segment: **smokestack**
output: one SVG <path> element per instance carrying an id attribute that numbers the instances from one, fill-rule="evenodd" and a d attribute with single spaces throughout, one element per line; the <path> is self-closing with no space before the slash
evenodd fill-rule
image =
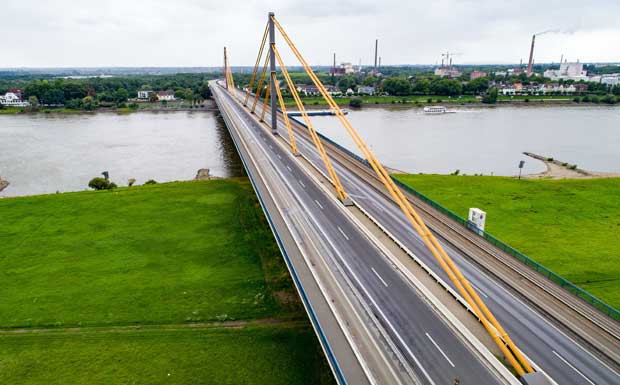
<path id="1" fill-rule="evenodd" d="M 560 64 L 562 64 L 564 59 L 563 58 L 563 53 L 561 56 Z"/>
<path id="2" fill-rule="evenodd" d="M 378 63 L 379 69 L 381 66 L 381 57 L 379 57 Z"/>
<path id="3" fill-rule="evenodd" d="M 444 67 L 444 58 L 442 57 L 441 67 Z"/>
<path id="4" fill-rule="evenodd" d="M 375 72 L 377 71 L 377 67 L 378 51 L 378 39 L 376 39 L 375 44 L 375 49 L 374 64 L 374 68 Z"/>
<path id="5" fill-rule="evenodd" d="M 336 53 L 333 53 L 333 63 L 332 72 L 332 76 L 335 76 L 336 70 Z"/>
<path id="6" fill-rule="evenodd" d="M 449 64 L 450 67 L 452 67 L 452 57 L 450 57 Z"/>
<path id="7" fill-rule="evenodd" d="M 533 55 L 535 43 L 535 39 L 536 35 L 534 34 L 532 37 L 531 47 L 528 64 L 527 73 L 528 76 L 532 75 L 533 61 Z"/>

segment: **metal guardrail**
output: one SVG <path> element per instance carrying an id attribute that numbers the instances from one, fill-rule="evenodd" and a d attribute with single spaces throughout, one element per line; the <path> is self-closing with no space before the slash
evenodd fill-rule
<path id="1" fill-rule="evenodd" d="M 469 225 L 468 221 L 415 189 L 393 177 L 392 178 L 397 185 L 415 196 L 451 219 L 460 224 L 469 230 L 481 236 L 495 246 L 512 256 L 525 265 L 530 267 L 540 274 L 546 277 L 568 291 L 584 300 L 613 319 L 620 320 L 620 310 L 613 307 L 544 266 L 538 263 L 526 255 L 492 235 L 484 231 L 480 232 L 479 230 L 473 231 Z M 364 159 L 325 136 L 317 132 L 320 138 L 333 145 L 366 166 L 370 167 L 369 163 Z M 295 118 L 291 118 L 301 125 L 307 128 L 307 126 Z"/>

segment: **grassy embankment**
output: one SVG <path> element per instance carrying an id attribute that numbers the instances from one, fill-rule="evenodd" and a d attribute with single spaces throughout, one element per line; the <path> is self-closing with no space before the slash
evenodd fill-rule
<path id="1" fill-rule="evenodd" d="M 495 236 L 616 308 L 620 308 L 620 243 L 617 238 L 620 231 L 620 179 L 540 180 L 517 179 L 504 177 L 425 175 L 397 175 L 397 178 L 466 219 L 469 207 L 477 207 L 487 212 L 486 230 Z"/>
<path id="2" fill-rule="evenodd" d="M 361 96 L 364 105 L 394 105 L 399 106 L 403 104 L 413 106 L 417 105 L 421 106 L 438 103 L 449 104 L 482 104 L 481 100 L 471 95 L 465 95 L 452 97 L 436 95 L 420 95 L 416 96 Z M 568 96 L 549 95 L 545 96 L 540 95 L 538 96 L 498 96 L 498 104 L 507 104 L 511 102 L 517 102 L 520 104 L 526 104 L 525 99 L 527 99 L 529 103 L 538 105 L 544 103 L 572 103 L 572 97 Z M 327 103 L 322 97 L 308 97 L 301 99 L 306 105 L 311 106 L 315 105 L 320 106 L 327 105 Z M 339 97 L 334 99 L 337 104 L 345 106 L 349 104 L 351 97 Z M 287 106 L 295 107 L 295 101 L 291 98 L 286 98 L 285 102 Z"/>
<path id="3" fill-rule="evenodd" d="M 332 383 L 331 375 L 317 341 L 296 295 L 285 266 L 248 181 L 244 179 L 188 182 L 126 188 L 101 192 L 84 192 L 0 199 L 0 272 L 2 279 L 0 299 L 0 383 L 37 384 L 41 383 L 230 384 L 301 384 Z"/>

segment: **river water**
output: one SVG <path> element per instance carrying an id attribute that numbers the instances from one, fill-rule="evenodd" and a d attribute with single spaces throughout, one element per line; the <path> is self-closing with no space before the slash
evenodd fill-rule
<path id="1" fill-rule="evenodd" d="M 525 160 L 524 173 L 538 173 L 546 169 L 543 163 L 521 154 L 524 150 L 578 165 L 582 168 L 595 171 L 620 172 L 620 108 L 603 106 L 515 107 L 501 107 L 488 108 L 458 108 L 455 113 L 436 115 L 423 114 L 419 108 L 396 109 L 368 108 L 351 111 L 348 116 L 353 125 L 367 142 L 377 157 L 388 166 L 411 173 L 450 173 L 458 169 L 462 173 L 492 175 L 517 175 L 519 160 Z M 331 116 L 317 116 L 312 118 L 317 130 L 360 155 L 354 144 L 336 118 Z"/>
<path id="2" fill-rule="evenodd" d="M 73 115 L 49 114 L 21 115 L 0 115 L 0 176 L 11 183 L 0 195 L 9 196 L 84 190 L 89 180 L 105 170 L 118 185 L 126 185 L 129 178 L 136 178 L 139 185 L 152 178 L 160 182 L 192 179 L 199 168 L 209 168 L 212 175 L 223 177 L 243 175 L 242 166 L 222 120 L 212 112 L 145 112 L 123 115 L 108 113 Z M 349 119 L 384 164 L 406 172 L 449 173 L 457 169 L 468 174 L 516 175 L 519 160 L 525 160 L 524 174 L 544 171 L 544 163 L 522 156 L 524 150 L 559 159 L 589 170 L 620 172 L 620 108 L 616 107 L 523 107 L 463 108 L 454 113 L 439 115 L 425 115 L 418 109 L 397 109 L 367 108 L 350 112 Z M 353 144 L 335 117 L 312 117 L 319 131 L 355 151 Z"/>
<path id="3" fill-rule="evenodd" d="M 0 115 L 0 177 L 10 182 L 10 186 L 0 193 L 0 197 L 83 190 L 87 188 L 88 181 L 105 171 L 109 171 L 110 179 L 120 185 L 127 185 L 128 178 L 135 178 L 138 185 L 152 178 L 158 182 L 193 179 L 200 168 L 210 168 L 211 175 L 223 177 L 238 176 L 243 173 L 240 161 L 222 120 L 213 112 L 167 112 L 159 113 L 147 112 L 127 114 L 102 113 L 73 115 L 51 114 L 21 115 Z"/>

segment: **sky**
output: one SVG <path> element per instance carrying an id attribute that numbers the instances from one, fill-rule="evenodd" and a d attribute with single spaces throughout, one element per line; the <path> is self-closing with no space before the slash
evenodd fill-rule
<path id="1" fill-rule="evenodd" d="M 535 62 L 558 62 L 563 54 L 569 61 L 596 62 L 620 62 L 620 0 L 511 0 L 436 0 L 432 1 L 404 0 L 286 0 L 271 1 L 233 0 L 120 0 L 81 1 L 73 0 L 2 0 L 0 7 L 0 24 L 4 33 L 0 55 L 0 68 L 33 67 L 102 67 L 221 66 L 222 48 L 228 46 L 231 65 L 253 66 L 269 10 L 273 12 L 307 60 L 314 65 L 331 65 L 333 52 L 337 54 L 337 62 L 372 64 L 374 57 L 374 40 L 379 38 L 379 55 L 385 65 L 408 64 L 434 64 L 440 62 L 442 52 L 455 52 L 454 64 L 510 63 L 527 62 L 532 34 L 550 29 L 556 31 L 536 37 Z M 279 35 L 275 41 L 287 65 L 298 64 Z"/>

